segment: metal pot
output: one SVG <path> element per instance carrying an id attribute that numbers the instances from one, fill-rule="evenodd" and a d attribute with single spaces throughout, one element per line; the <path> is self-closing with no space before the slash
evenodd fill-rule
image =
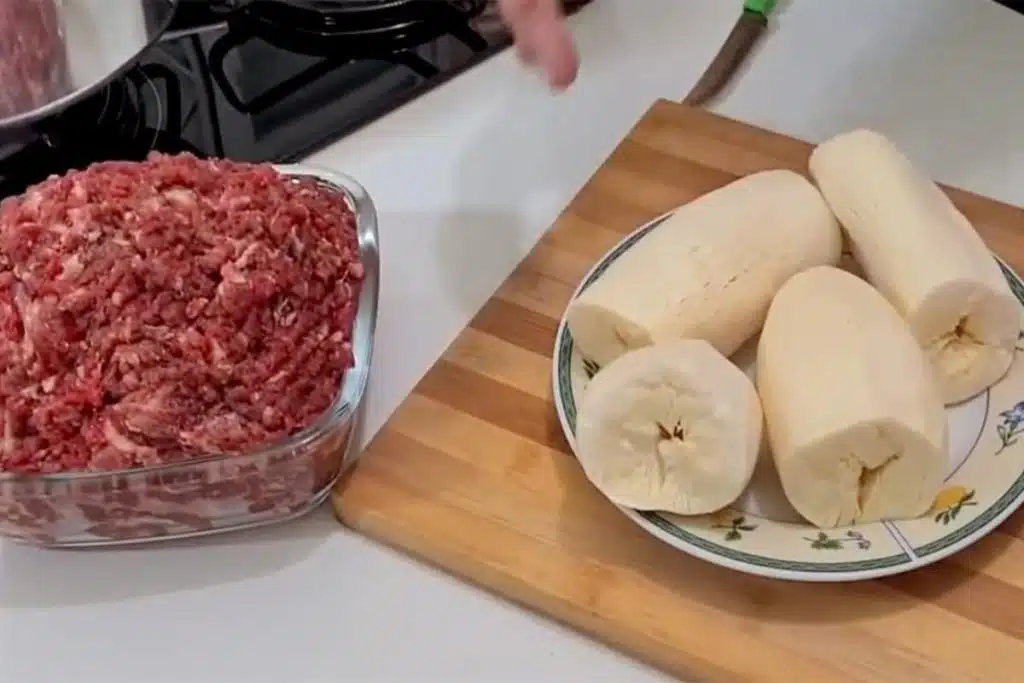
<path id="1" fill-rule="evenodd" d="M 143 50 L 152 44 L 167 28 L 179 0 L 0 0 L 0 130 L 16 129 L 54 114 L 92 94 L 131 65 Z"/>

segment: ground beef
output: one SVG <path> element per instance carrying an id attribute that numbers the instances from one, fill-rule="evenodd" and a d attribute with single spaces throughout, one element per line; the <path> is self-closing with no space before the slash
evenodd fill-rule
<path id="1" fill-rule="evenodd" d="M 66 52 L 62 34 L 56 0 L 0 0 L 0 116 L 11 116 L 40 107 L 63 95 L 68 89 L 68 76 Z"/>
<path id="2" fill-rule="evenodd" d="M 287 180 L 269 166 L 154 154 L 145 162 L 105 162 L 46 181 L 0 204 L 0 472 L 38 473 L 118 469 L 166 463 L 214 453 L 239 453 L 292 434 L 315 420 L 334 401 L 344 372 L 353 362 L 350 340 L 362 278 L 354 216 L 342 197 L 312 182 Z"/>

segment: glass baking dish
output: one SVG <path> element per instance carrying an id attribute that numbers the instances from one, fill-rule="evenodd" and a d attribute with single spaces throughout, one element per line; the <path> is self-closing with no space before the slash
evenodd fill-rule
<path id="1" fill-rule="evenodd" d="M 0 474 L 0 536 L 21 542 L 50 547 L 108 546 L 200 536 L 284 521 L 302 516 L 317 507 L 327 496 L 354 453 L 353 427 L 358 417 L 369 376 L 377 313 L 380 274 L 376 209 L 362 185 L 344 175 L 305 165 L 276 165 L 278 171 L 293 178 L 311 177 L 330 191 L 342 193 L 355 214 L 360 252 L 365 274 L 352 336 L 354 366 L 345 373 L 335 403 L 313 424 L 285 440 L 250 453 L 238 455 L 215 455 L 172 464 L 118 471 L 36 475 Z"/>

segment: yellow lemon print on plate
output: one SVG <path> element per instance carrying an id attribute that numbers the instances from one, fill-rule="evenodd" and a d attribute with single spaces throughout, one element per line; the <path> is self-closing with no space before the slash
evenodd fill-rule
<path id="1" fill-rule="evenodd" d="M 957 519 L 964 507 L 976 506 L 975 491 L 959 485 L 953 485 L 943 489 L 937 494 L 930 513 L 934 515 L 934 522 L 946 525 Z"/>

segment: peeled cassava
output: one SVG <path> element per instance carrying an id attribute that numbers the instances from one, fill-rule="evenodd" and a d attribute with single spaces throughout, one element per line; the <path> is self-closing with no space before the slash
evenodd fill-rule
<path id="1" fill-rule="evenodd" d="M 582 354 L 603 366 L 626 351 L 663 341 L 685 338 L 704 339 L 725 356 L 731 355 L 760 328 L 772 296 L 790 276 L 812 266 L 838 263 L 843 246 L 839 225 L 815 187 L 799 174 L 784 170 L 771 170 L 747 176 L 684 205 L 612 263 L 604 274 L 569 305 L 566 322 Z"/>
<path id="2" fill-rule="evenodd" d="M 961 402 L 993 385 L 1006 374 L 1013 360 L 1020 322 L 1020 307 L 994 259 L 968 220 L 938 187 L 883 136 L 865 129 L 836 136 L 818 146 L 810 158 L 810 171 L 831 208 L 844 227 L 855 256 L 866 277 L 904 317 L 937 373 L 944 403 Z"/>
<path id="3" fill-rule="evenodd" d="M 699 340 L 679 340 L 633 350 L 618 357 L 596 374 L 583 395 L 577 418 L 576 451 L 587 477 L 611 502 L 635 509 L 665 511 L 680 514 L 702 514 L 717 511 L 738 499 L 752 478 L 762 437 L 762 413 L 756 391 L 746 374 L 706 342 Z"/>
<path id="4" fill-rule="evenodd" d="M 771 305 L 758 344 L 756 378 L 769 441 L 785 494 L 797 512 L 818 527 L 825 528 L 890 519 L 914 518 L 927 512 L 943 480 L 947 465 L 947 422 L 936 379 L 921 349 L 898 312 L 870 284 L 838 268 L 817 267 L 794 276 L 780 290 Z"/>

